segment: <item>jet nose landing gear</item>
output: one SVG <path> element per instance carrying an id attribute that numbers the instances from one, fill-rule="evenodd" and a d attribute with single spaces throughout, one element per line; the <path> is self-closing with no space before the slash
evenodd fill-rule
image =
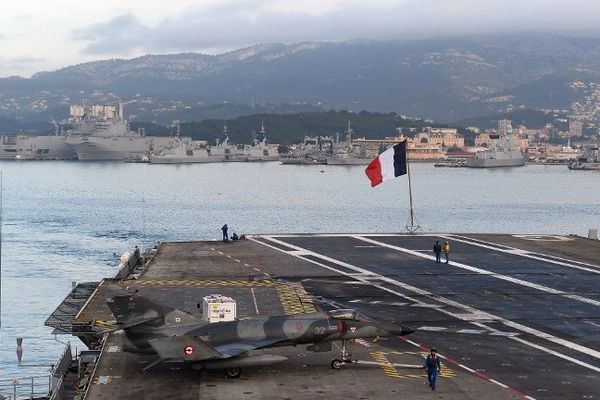
<path id="1" fill-rule="evenodd" d="M 346 364 L 350 364 L 355 362 L 349 359 L 344 360 L 340 359 L 333 359 L 330 365 L 332 369 L 340 369 Z"/>
<path id="2" fill-rule="evenodd" d="M 234 379 L 239 378 L 241 373 L 241 368 L 229 368 L 225 370 L 225 374 L 227 378 Z"/>
<path id="3" fill-rule="evenodd" d="M 340 369 L 346 364 L 350 364 L 354 362 L 351 359 L 351 354 L 347 352 L 347 343 L 351 340 L 347 339 L 343 339 L 342 344 L 340 358 L 337 358 L 331 361 L 330 365 L 332 369 Z M 354 343 L 354 340 L 351 341 Z"/>

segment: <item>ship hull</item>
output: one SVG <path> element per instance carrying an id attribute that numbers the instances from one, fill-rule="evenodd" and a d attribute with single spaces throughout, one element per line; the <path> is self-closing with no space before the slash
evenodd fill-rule
<path id="1" fill-rule="evenodd" d="M 150 164 L 187 164 L 210 163 L 219 163 L 225 160 L 221 157 L 217 157 L 219 156 L 205 158 L 197 157 L 178 157 L 156 156 L 150 156 Z"/>
<path id="2" fill-rule="evenodd" d="M 152 152 L 157 152 L 175 143 L 172 138 L 164 137 L 120 136 L 122 137 L 90 137 L 86 139 L 67 141 L 72 147 L 80 161 L 120 161 L 127 160 L 131 154 L 148 154 Z"/>
<path id="3" fill-rule="evenodd" d="M 572 170 L 600 170 L 600 162 L 597 163 L 582 163 L 570 164 L 569 163 L 568 168 Z"/>
<path id="4" fill-rule="evenodd" d="M 71 144 L 80 161 L 119 161 L 127 159 L 131 153 L 147 153 L 147 148 L 140 146 L 127 146 L 127 148 L 105 145 L 99 143 L 84 142 L 77 144 Z"/>
<path id="5" fill-rule="evenodd" d="M 490 168 L 513 167 L 525 166 L 525 158 L 503 159 L 480 159 L 474 158 L 467 160 L 467 166 L 471 168 Z"/>
<path id="6" fill-rule="evenodd" d="M 329 165 L 367 165 L 372 161 L 371 159 L 351 158 L 327 158 L 326 160 L 326 164 Z"/>
<path id="7" fill-rule="evenodd" d="M 72 148 L 66 142 L 64 136 L 24 136 L 20 135 L 14 137 L 8 136 L 2 137 L 0 144 L 0 159 L 5 160 L 56 160 L 75 159 L 76 155 Z"/>

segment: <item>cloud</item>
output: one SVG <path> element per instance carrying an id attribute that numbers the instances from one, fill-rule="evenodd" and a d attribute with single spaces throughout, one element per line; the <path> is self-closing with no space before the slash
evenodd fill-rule
<path id="1" fill-rule="evenodd" d="M 122 15 L 102 23 L 92 25 L 74 32 L 72 37 L 85 43 L 84 53 L 95 55 L 128 55 L 138 52 L 200 51 L 207 49 L 229 49 L 264 42 L 295 42 L 315 40 L 346 40 L 355 38 L 386 39 L 429 37 L 444 35 L 483 33 L 546 32 L 571 34 L 597 32 L 600 25 L 600 3 L 587 0 L 571 0 L 567 6 L 563 0 L 387 0 L 371 0 L 367 2 L 355 0 L 304 0 L 300 2 L 285 0 L 224 0 L 207 5 L 191 7 L 174 17 L 166 18 L 152 26 L 146 25 L 133 14 Z"/>
<path id="2" fill-rule="evenodd" d="M 23 75 L 23 71 L 39 70 L 41 66 L 45 64 L 48 60 L 44 57 L 26 56 L 21 56 L 17 57 L 7 58 L 0 57 L 0 64 L 5 76 L 10 76 Z"/>
<path id="3" fill-rule="evenodd" d="M 144 38 L 153 33 L 151 29 L 145 26 L 136 18 L 132 15 L 121 15 L 106 22 L 92 25 L 84 29 L 76 30 L 73 33 L 73 38 L 88 43 L 84 50 L 85 53 L 94 54 L 127 54 L 139 47 L 144 47 L 145 42 Z"/>

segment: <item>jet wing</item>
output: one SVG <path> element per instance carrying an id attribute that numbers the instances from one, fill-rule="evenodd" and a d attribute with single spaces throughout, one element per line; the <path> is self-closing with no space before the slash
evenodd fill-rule
<path id="1" fill-rule="evenodd" d="M 155 351 L 162 359 L 176 361 L 198 361 L 233 358 L 250 351 L 270 346 L 285 339 L 279 338 L 268 338 L 257 340 L 242 340 L 225 344 L 221 344 L 215 347 L 195 336 L 176 336 L 150 340 L 149 343 Z"/>
<path id="2" fill-rule="evenodd" d="M 226 344 L 222 344 L 214 348 L 219 351 L 226 358 L 235 357 L 247 352 L 271 346 L 285 339 L 278 338 L 264 338 L 266 339 L 254 340 L 242 340 Z"/>
<path id="3" fill-rule="evenodd" d="M 101 331 L 102 334 L 109 333 L 116 331 L 130 328 L 136 326 L 140 325 L 157 320 L 158 319 L 162 317 L 148 317 L 150 318 L 141 319 L 133 321 L 129 323 L 122 324 L 118 324 L 113 328 Z"/>

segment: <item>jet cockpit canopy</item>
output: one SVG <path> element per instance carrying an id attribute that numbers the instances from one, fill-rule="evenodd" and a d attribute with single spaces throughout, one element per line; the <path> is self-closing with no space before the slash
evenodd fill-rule
<path id="1" fill-rule="evenodd" d="M 329 311 L 329 315 L 333 318 L 341 320 L 368 321 L 368 318 L 355 309 L 337 309 Z"/>

